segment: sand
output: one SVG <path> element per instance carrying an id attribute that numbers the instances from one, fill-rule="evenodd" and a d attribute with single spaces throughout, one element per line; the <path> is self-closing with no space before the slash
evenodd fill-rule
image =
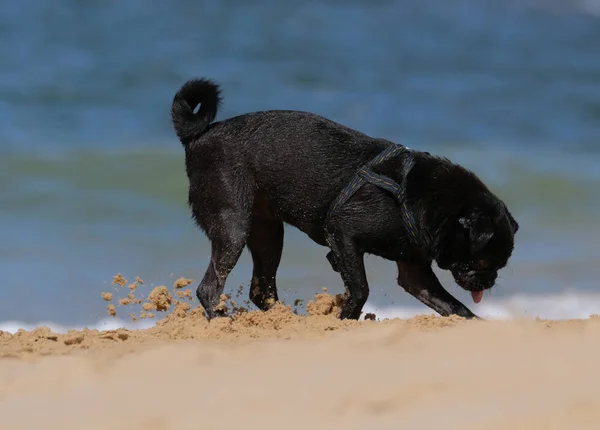
<path id="1" fill-rule="evenodd" d="M 157 325 L 146 330 L 72 331 L 62 334 L 53 333 L 47 328 L 0 334 L 0 413 L 2 430 L 17 429 L 231 429 L 443 429 L 600 429 L 600 380 L 597 369 L 600 358 L 600 318 L 568 321 L 474 321 L 425 315 L 409 319 L 342 321 L 334 317 L 341 298 L 322 293 L 306 305 L 309 315 L 299 315 L 297 307 L 278 304 L 269 312 L 247 312 L 230 297 L 222 298 L 231 315 L 208 322 L 197 305 L 186 297 L 178 301 L 172 294 L 190 284 L 176 281 L 171 289 L 159 285 L 144 299 L 153 306 Z M 116 313 L 130 312 L 117 303 Z M 128 285 L 118 278 L 117 289 Z M 120 301 L 117 291 L 109 301 Z M 137 281 L 130 292 L 142 285 Z"/>

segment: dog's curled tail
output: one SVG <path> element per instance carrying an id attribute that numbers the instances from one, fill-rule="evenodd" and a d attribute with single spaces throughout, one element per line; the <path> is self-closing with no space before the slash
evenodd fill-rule
<path id="1" fill-rule="evenodd" d="M 186 146 L 192 141 L 198 138 L 215 118 L 221 101 L 219 85 L 207 79 L 201 79 L 192 79 L 183 84 L 174 97 L 171 109 L 171 119 L 177 135 L 184 146 Z M 194 113 L 195 108 L 200 105 L 198 112 Z"/>

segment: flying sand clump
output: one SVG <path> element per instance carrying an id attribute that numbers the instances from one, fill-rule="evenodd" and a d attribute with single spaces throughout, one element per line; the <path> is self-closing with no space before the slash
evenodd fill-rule
<path id="1" fill-rule="evenodd" d="M 192 280 L 181 277 L 175 281 L 174 286 L 175 289 L 180 289 L 185 287 L 189 285 L 193 282 Z"/>
<path id="2" fill-rule="evenodd" d="M 119 273 L 113 277 L 112 284 L 117 286 L 116 290 L 117 294 L 123 288 L 127 286 L 128 290 L 127 296 L 116 299 L 119 307 L 128 306 L 141 305 L 139 313 L 129 311 L 128 315 L 134 323 L 137 319 L 155 318 L 155 312 L 167 312 L 175 305 L 174 313 L 180 315 L 187 312 L 191 308 L 189 304 L 182 306 L 182 303 L 175 299 L 174 296 L 182 300 L 193 301 L 192 291 L 184 288 L 194 282 L 189 279 L 181 277 L 176 280 L 173 285 L 173 292 L 171 293 L 167 287 L 163 285 L 157 286 L 149 293 L 147 297 L 136 297 L 136 294 L 142 292 L 140 287 L 144 285 L 144 281 L 140 278 L 136 277 L 134 282 L 130 283 Z M 104 292 L 100 295 L 106 302 L 111 302 L 115 295 L 110 292 Z M 108 314 L 111 316 L 117 316 L 117 309 L 115 305 L 111 303 L 107 307 Z"/>
<path id="3" fill-rule="evenodd" d="M 155 310 L 163 312 L 168 310 L 172 303 L 172 297 L 168 290 L 166 286 L 158 286 L 153 289 L 148 298 L 149 302 Z"/>
<path id="4" fill-rule="evenodd" d="M 325 315 L 337 314 L 342 306 L 344 299 L 343 294 L 338 294 L 334 296 L 327 293 L 327 288 L 323 288 L 323 293 L 316 294 L 314 300 L 309 301 L 306 307 L 307 311 L 310 316 Z"/>
<path id="5" fill-rule="evenodd" d="M 107 310 L 109 315 L 114 317 L 115 315 L 116 317 L 116 309 L 114 305 L 113 304 L 109 304 L 108 306 L 107 304 Z"/>

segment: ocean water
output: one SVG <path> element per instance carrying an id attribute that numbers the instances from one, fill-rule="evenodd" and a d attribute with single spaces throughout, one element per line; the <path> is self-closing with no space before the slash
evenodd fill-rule
<path id="1" fill-rule="evenodd" d="M 112 290 L 112 276 L 121 272 L 128 280 L 140 275 L 148 286 L 170 284 L 180 275 L 200 281 L 209 262 L 209 242 L 194 226 L 186 206 L 187 189 L 183 153 L 170 124 L 169 107 L 176 89 L 190 77 L 207 76 L 222 84 L 224 103 L 218 119 L 261 109 L 295 109 L 313 111 L 361 131 L 446 156 L 474 170 L 506 202 L 521 226 L 512 259 L 493 290 L 476 306 L 447 273 L 438 272 L 445 287 L 477 313 L 491 318 L 520 317 L 583 318 L 600 311 L 600 192 L 600 2 L 591 0 L 565 2 L 472 0 L 434 1 L 335 0 L 292 2 L 249 0 L 155 2 L 121 1 L 32 0 L 0 3 L 0 270 L 0 329 L 11 330 L 43 323 L 61 329 L 72 327 L 109 327 L 127 322 L 108 318 L 99 293 Z M 343 291 L 341 280 L 325 260 L 326 251 L 292 228 L 287 228 L 279 279 L 280 296 L 287 302 L 310 298 L 324 287 L 335 293 Z M 367 309 L 382 317 L 431 312 L 397 287 L 395 264 L 370 256 L 366 260 L 371 291 Z M 251 275 L 251 258 L 245 252 L 227 282 L 227 293 L 247 286 Z"/>

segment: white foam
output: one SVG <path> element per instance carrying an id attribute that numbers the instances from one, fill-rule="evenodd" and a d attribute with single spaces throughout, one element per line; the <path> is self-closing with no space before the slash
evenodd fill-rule
<path id="1" fill-rule="evenodd" d="M 587 319 L 594 314 L 600 314 L 600 294 L 588 294 L 577 292 L 565 292 L 551 295 L 530 295 L 518 294 L 503 300 L 484 300 L 478 305 L 465 303 L 474 313 L 483 318 L 499 320 L 522 319 L 532 319 L 537 318 L 557 320 L 572 319 Z M 362 311 L 375 313 L 378 319 L 393 318 L 407 318 L 422 314 L 436 314 L 432 310 L 424 305 L 405 307 L 401 306 L 381 307 L 377 308 L 367 303 Z"/>
<path id="2" fill-rule="evenodd" d="M 478 305 L 466 304 L 472 311 L 483 318 L 499 320 L 544 318 L 556 320 L 569 319 L 586 319 L 595 314 L 600 314 L 600 294 L 587 294 L 579 292 L 566 292 L 552 295 L 515 295 L 503 300 L 484 300 Z M 154 326 L 156 322 L 152 320 L 125 321 L 118 318 L 107 317 L 101 319 L 96 323 L 90 326 L 81 325 L 67 326 L 48 321 L 41 321 L 34 323 L 27 323 L 16 321 L 0 322 L 0 331 L 14 333 L 21 329 L 29 331 L 37 327 L 45 326 L 57 333 L 64 333 L 73 329 L 80 330 L 84 328 L 102 330 L 112 330 L 120 328 L 135 329 L 145 329 Z M 409 318 L 421 314 L 436 314 L 432 310 L 424 305 L 377 307 L 367 303 L 363 309 L 363 313 L 375 313 L 378 319 Z"/>
<path id="3" fill-rule="evenodd" d="M 131 330 L 136 329 L 144 329 L 149 328 L 155 325 L 155 321 L 149 320 L 139 320 L 135 322 L 122 320 L 118 318 L 110 318 L 103 318 L 91 326 L 81 325 L 68 326 L 48 321 L 41 321 L 34 323 L 25 323 L 17 321 L 12 321 L 0 322 L 0 331 L 14 333 L 21 329 L 23 330 L 30 331 L 38 327 L 47 327 L 57 334 L 65 333 L 70 330 L 81 330 L 85 328 L 100 330 L 114 330 L 120 328 L 126 328 Z"/>

